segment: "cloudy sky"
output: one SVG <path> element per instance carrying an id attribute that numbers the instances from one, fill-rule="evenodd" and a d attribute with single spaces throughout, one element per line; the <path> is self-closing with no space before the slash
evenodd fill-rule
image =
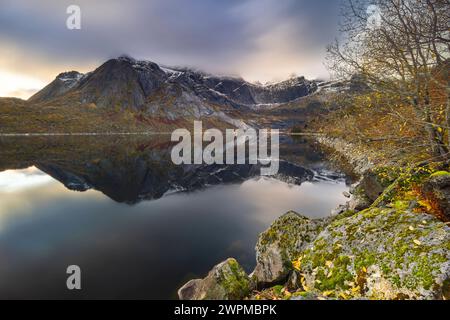
<path id="1" fill-rule="evenodd" d="M 95 1 L 81 0 L 0 0 L 0 96 L 15 96 L 26 98 L 49 82 L 62 71 L 76 70 L 82 72 L 90 71 L 106 60 L 124 54 L 170 66 L 188 66 L 212 73 L 242 76 L 245 80 L 262 82 L 282 80 L 293 74 L 304 75 L 309 78 L 325 78 L 328 74 L 323 65 L 325 48 L 337 35 L 337 27 L 339 0 L 121 0 L 99 0 Z M 66 26 L 67 15 L 66 10 L 71 3 L 81 7 L 81 30 L 69 30 Z"/>

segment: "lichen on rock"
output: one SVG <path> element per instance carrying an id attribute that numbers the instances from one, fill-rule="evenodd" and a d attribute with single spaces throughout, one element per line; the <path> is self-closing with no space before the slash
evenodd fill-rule
<path id="1" fill-rule="evenodd" d="M 258 285 L 264 286 L 282 281 L 286 279 L 292 267 L 291 262 L 317 235 L 323 228 L 327 220 L 312 220 L 292 211 L 290 211 L 278 219 L 263 233 L 259 237 L 256 247 L 256 255 L 257 265 L 252 275 Z"/>
<path id="2" fill-rule="evenodd" d="M 387 208 L 371 208 L 356 214 L 332 221 L 299 256 L 302 266 L 300 272 L 309 291 L 330 292 L 336 297 L 343 296 L 351 298 L 390 299 L 430 299 L 443 298 L 450 275 L 450 230 L 445 224 L 428 215 Z"/>
<path id="3" fill-rule="evenodd" d="M 195 279 L 190 281 L 177 291 L 180 300 L 239 300 L 245 298 L 250 292 L 250 280 L 248 276 L 235 259 L 230 258 L 214 267 L 204 279 Z"/>
<path id="4" fill-rule="evenodd" d="M 351 198 L 349 202 L 347 204 L 347 208 L 350 210 L 354 210 L 358 211 L 363 210 L 369 207 L 373 202 L 368 196 L 365 191 L 363 187 L 359 182 L 358 184 L 351 189 Z"/>
<path id="5" fill-rule="evenodd" d="M 250 278 L 243 271 L 237 276 L 228 277 L 214 276 L 227 265 L 218 265 L 204 280 L 193 280 L 180 289 L 180 298 L 195 299 L 220 299 L 224 297 L 258 299 L 450 299 L 450 227 L 444 222 L 448 216 L 450 175 L 446 166 L 438 165 L 408 168 L 382 167 L 375 168 L 354 187 L 351 193 L 362 200 L 353 208 L 348 204 L 340 209 L 340 214 L 319 220 L 313 220 L 291 211 L 280 217 L 264 232 L 260 235 L 256 247 L 257 265 Z M 233 281 L 217 280 L 225 278 Z"/>

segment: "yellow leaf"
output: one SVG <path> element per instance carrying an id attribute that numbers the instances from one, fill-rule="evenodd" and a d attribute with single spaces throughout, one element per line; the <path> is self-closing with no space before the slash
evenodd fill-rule
<path id="1" fill-rule="evenodd" d="M 345 300 L 348 300 L 348 296 L 343 292 L 342 291 L 339 295 L 339 297 L 340 297 Z"/>
<path id="2" fill-rule="evenodd" d="M 421 245 L 421 242 L 420 241 L 416 239 L 417 240 L 413 240 L 414 243 L 419 246 Z"/>
<path id="3" fill-rule="evenodd" d="M 412 231 L 416 230 L 415 229 L 413 226 L 409 226 L 409 230 Z"/>
<path id="4" fill-rule="evenodd" d="M 363 272 L 366 273 L 367 273 L 367 270 L 365 266 L 363 266 L 362 269 Z"/>
<path id="5" fill-rule="evenodd" d="M 309 289 L 307 285 L 306 286 L 306 281 L 304 277 L 301 277 L 301 284 L 305 292 L 308 291 L 309 291 Z"/>
<path id="6" fill-rule="evenodd" d="M 424 201 L 420 200 L 419 202 L 418 200 L 418 204 L 427 209 L 427 210 L 431 210 L 432 208 L 429 202 L 428 201 Z M 426 224 L 426 221 L 422 221 L 423 224 Z"/>
<path id="7" fill-rule="evenodd" d="M 331 261 L 326 261 L 325 264 L 328 268 L 331 268 L 333 266 L 333 262 Z"/>
<path id="8" fill-rule="evenodd" d="M 351 290 L 354 294 L 355 293 L 360 291 L 360 286 L 356 286 L 358 287 L 351 288 Z"/>
<path id="9" fill-rule="evenodd" d="M 294 261 L 292 261 L 292 264 L 293 268 L 299 271 L 301 270 L 301 258 L 298 259 Z"/>
<path id="10" fill-rule="evenodd" d="M 327 276 L 327 278 L 331 278 L 333 273 L 333 271 L 330 271 Z"/>
<path id="11" fill-rule="evenodd" d="M 335 293 L 334 292 L 333 290 L 328 290 L 330 291 L 326 291 L 321 294 L 326 297 L 327 297 Z"/>

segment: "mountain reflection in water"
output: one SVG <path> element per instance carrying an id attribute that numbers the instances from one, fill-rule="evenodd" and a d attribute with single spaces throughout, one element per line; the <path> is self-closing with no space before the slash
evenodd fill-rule
<path id="1" fill-rule="evenodd" d="M 198 165 L 174 166 L 170 160 L 170 144 L 167 137 L 146 137 L 135 139 L 115 137 L 37 138 L 3 138 L 0 142 L 0 257 L 0 298 L 144 298 L 152 299 L 175 298 L 176 289 L 188 279 L 203 276 L 214 265 L 231 256 L 237 258 L 247 270 L 251 271 L 255 263 L 254 248 L 258 235 L 283 213 L 292 209 L 311 217 L 323 217 L 345 199 L 342 194 L 347 188 L 342 176 L 326 170 L 320 154 L 306 141 L 284 141 L 280 152 L 282 160 L 279 173 L 276 177 L 260 178 L 258 166 L 245 165 L 217 166 Z M 65 287 L 66 267 L 72 264 L 78 264 L 82 270 L 82 291 L 68 291 Z"/>

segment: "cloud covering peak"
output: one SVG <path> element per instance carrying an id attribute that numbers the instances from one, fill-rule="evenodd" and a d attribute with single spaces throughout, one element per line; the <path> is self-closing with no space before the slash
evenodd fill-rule
<path id="1" fill-rule="evenodd" d="M 36 1 L 14 0 L 2 0 L 2 9 L 0 13 L 0 69 L 35 78 L 45 82 L 50 80 L 61 71 L 76 69 L 83 72 L 88 71 L 109 58 L 125 54 L 167 65 L 194 67 L 212 73 L 239 75 L 250 81 L 264 81 L 280 80 L 294 73 L 304 75 L 310 78 L 325 77 L 327 73 L 323 65 L 326 44 L 335 38 L 338 15 L 338 1 L 320 0 L 229 0 L 225 1 L 205 0 L 143 0 L 121 1 L 117 0 L 77 1 L 81 9 L 82 30 L 70 30 L 66 29 L 66 8 L 73 2 L 65 0 L 60 1 L 42 0 Z"/>

